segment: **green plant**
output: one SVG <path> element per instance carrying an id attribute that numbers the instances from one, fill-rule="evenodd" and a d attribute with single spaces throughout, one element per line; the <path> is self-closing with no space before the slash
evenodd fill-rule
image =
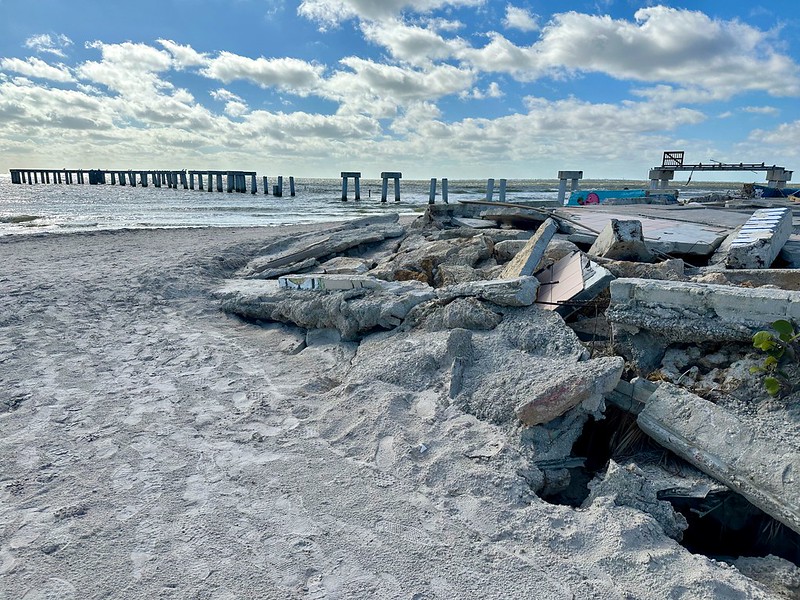
<path id="1" fill-rule="evenodd" d="M 800 332 L 795 331 L 794 327 L 788 320 L 779 320 L 772 323 L 772 331 L 761 330 L 753 335 L 753 346 L 763 351 L 767 355 L 762 365 L 751 367 L 750 372 L 764 374 L 764 387 L 769 394 L 775 397 L 787 395 L 798 389 L 798 385 L 792 383 L 791 377 L 785 369 L 789 365 L 793 364 L 797 365 L 800 357 Z"/>

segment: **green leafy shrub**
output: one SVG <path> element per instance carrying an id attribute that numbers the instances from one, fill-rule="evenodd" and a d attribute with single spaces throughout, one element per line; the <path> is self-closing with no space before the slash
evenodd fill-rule
<path id="1" fill-rule="evenodd" d="M 751 374 L 760 373 L 764 375 L 763 383 L 766 391 L 774 397 L 780 397 L 790 394 L 800 387 L 792 381 L 792 377 L 785 369 L 792 365 L 798 365 L 798 359 L 800 355 L 800 334 L 788 320 L 779 320 L 772 323 L 772 331 L 761 330 L 753 335 L 753 346 L 763 351 L 767 355 L 762 365 L 750 368 Z"/>

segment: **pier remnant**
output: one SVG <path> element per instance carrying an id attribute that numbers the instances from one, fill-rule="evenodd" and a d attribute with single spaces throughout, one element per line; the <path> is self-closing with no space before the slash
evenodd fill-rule
<path id="1" fill-rule="evenodd" d="M 486 194 L 486 201 L 490 203 L 493 199 L 494 184 L 495 180 L 492 178 L 487 179 Z"/>
<path id="2" fill-rule="evenodd" d="M 342 194 L 341 201 L 347 201 L 348 197 L 348 179 L 353 178 L 354 182 L 355 200 L 360 200 L 360 184 L 361 172 L 341 172 L 342 182 Z"/>
<path id="3" fill-rule="evenodd" d="M 507 179 L 500 179 L 499 184 L 499 201 L 501 202 L 505 202 L 506 200 L 506 193 Z"/>
<path id="4" fill-rule="evenodd" d="M 650 189 L 666 189 L 677 171 L 688 171 L 692 173 L 699 171 L 765 171 L 768 187 L 782 190 L 791 179 L 794 172 L 778 165 L 767 165 L 763 163 L 725 163 L 711 159 L 710 163 L 688 164 L 684 162 L 684 151 L 663 151 L 662 164 L 649 171 Z"/>
<path id="5" fill-rule="evenodd" d="M 441 184 L 442 190 L 442 199 L 445 204 L 449 203 L 448 198 L 448 178 L 442 178 L 442 186 Z"/>
<path id="6" fill-rule="evenodd" d="M 583 178 L 583 171 L 559 171 L 558 174 L 559 181 L 558 196 L 558 203 L 562 205 L 566 205 L 566 199 L 567 181 L 570 180 L 570 191 L 575 191 L 579 189 L 579 180 Z"/>
<path id="7" fill-rule="evenodd" d="M 431 178 L 430 180 L 429 203 L 430 204 L 434 204 L 435 202 L 436 188 L 436 178 Z"/>
<path id="8" fill-rule="evenodd" d="M 293 176 L 289 176 L 290 195 L 291 197 L 295 197 L 295 181 Z"/>
<path id="9" fill-rule="evenodd" d="M 400 202 L 400 180 L 402 177 L 402 172 L 382 172 L 381 175 L 382 181 L 381 202 L 387 202 L 388 186 L 388 180 L 392 178 L 394 187 L 394 198 L 395 202 Z"/>

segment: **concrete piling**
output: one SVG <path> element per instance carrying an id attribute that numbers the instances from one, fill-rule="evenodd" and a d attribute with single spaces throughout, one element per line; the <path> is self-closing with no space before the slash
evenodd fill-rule
<path id="1" fill-rule="evenodd" d="M 277 179 L 277 183 L 276 187 L 277 193 L 274 193 L 274 196 L 278 197 L 282 197 L 283 193 L 283 177 L 278 175 Z"/>
<path id="2" fill-rule="evenodd" d="M 341 201 L 347 201 L 348 197 L 348 181 L 351 177 L 354 180 L 355 200 L 360 200 L 360 184 L 361 172 L 341 172 L 342 182 L 342 194 Z"/>
<path id="3" fill-rule="evenodd" d="M 291 197 L 295 197 L 295 181 L 293 176 L 290 176 L 289 179 L 290 195 Z"/>
<path id="4" fill-rule="evenodd" d="M 558 198 L 558 202 L 563 205 L 567 203 L 566 192 L 567 180 L 571 180 L 571 191 L 575 191 L 579 189 L 579 181 L 583 176 L 583 171 L 559 171 L 558 174 L 559 181 Z"/>
<path id="5" fill-rule="evenodd" d="M 492 178 L 487 179 L 486 194 L 486 201 L 493 201 L 493 196 L 494 186 L 495 180 Z"/>
<path id="6" fill-rule="evenodd" d="M 251 174 L 251 194 L 256 194 L 257 192 L 257 178 L 255 174 Z"/>
<path id="7" fill-rule="evenodd" d="M 269 187 L 268 186 L 268 178 L 267 176 L 263 176 L 263 182 L 262 180 L 263 188 L 263 192 L 264 194 L 268 194 Z"/>
<path id="8" fill-rule="evenodd" d="M 217 172 L 216 177 L 216 182 L 217 192 L 222 192 L 223 190 L 222 178 L 222 174 Z"/>
<path id="9" fill-rule="evenodd" d="M 394 187 L 394 196 L 395 202 L 400 202 L 400 180 L 402 177 L 402 172 L 381 172 L 382 184 L 381 202 L 387 202 L 388 186 L 388 180 L 392 178 Z"/>
<path id="10" fill-rule="evenodd" d="M 435 202 L 436 188 L 436 178 L 431 178 L 430 181 L 429 199 L 428 203 L 430 204 L 434 204 Z"/>
<path id="11" fill-rule="evenodd" d="M 499 184 L 499 201 L 501 202 L 505 202 L 506 200 L 506 193 L 507 179 L 500 179 Z"/>
<path id="12" fill-rule="evenodd" d="M 443 178 L 441 188 L 442 186 L 442 199 L 445 204 L 449 203 L 448 200 L 448 180 L 447 178 Z"/>

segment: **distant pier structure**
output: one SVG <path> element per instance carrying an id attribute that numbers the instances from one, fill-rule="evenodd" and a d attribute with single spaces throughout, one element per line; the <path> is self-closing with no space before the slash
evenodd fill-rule
<path id="1" fill-rule="evenodd" d="M 256 194 L 258 190 L 258 177 L 256 171 L 186 170 L 131 170 L 81 169 L 10 169 L 12 184 L 23 184 L 110 185 L 147 187 L 152 184 L 156 188 L 166 187 L 173 189 L 181 188 L 194 190 L 223 192 L 223 186 L 229 193 L 234 192 Z M 273 194 L 279 197 L 283 195 L 283 177 L 278 176 L 278 185 L 273 187 Z M 295 186 L 294 177 L 289 177 L 290 195 L 295 197 Z M 267 176 L 263 178 L 263 192 L 268 194 Z"/>
<path id="2" fill-rule="evenodd" d="M 666 189 L 674 178 L 676 171 L 688 171 L 692 173 L 699 171 L 765 171 L 768 188 L 783 189 L 792 177 L 793 171 L 777 165 L 767 165 L 763 163 L 725 163 L 713 160 L 709 163 L 688 164 L 684 162 L 684 151 L 664 151 L 662 158 L 662 164 L 651 169 L 649 173 L 650 189 Z"/>

